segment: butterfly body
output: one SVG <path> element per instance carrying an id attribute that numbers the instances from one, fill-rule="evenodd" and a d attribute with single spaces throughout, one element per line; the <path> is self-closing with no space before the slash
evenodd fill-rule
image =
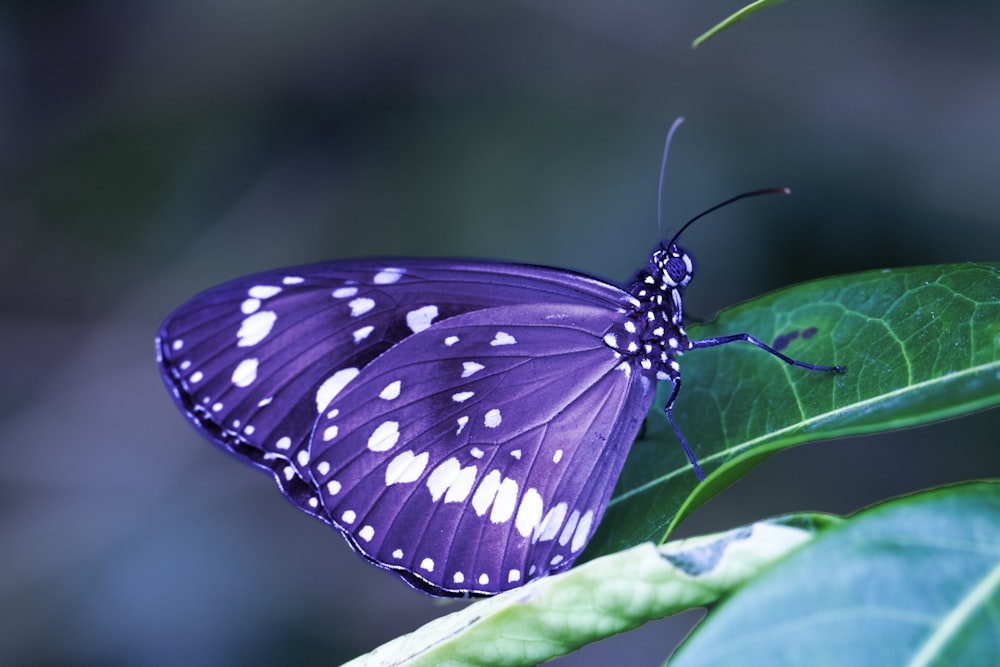
<path id="1" fill-rule="evenodd" d="M 683 328 L 682 294 L 694 271 L 689 255 L 673 243 L 656 247 L 647 265 L 625 289 L 580 273 L 539 266 L 463 260 L 402 259 L 336 261 L 256 274 L 212 288 L 178 308 L 163 324 L 156 341 L 161 375 L 182 410 L 201 433 L 230 453 L 271 473 L 284 494 L 299 508 L 339 530 L 362 556 L 425 592 L 438 595 L 490 595 L 571 566 L 601 519 L 630 447 L 654 398 L 657 380 L 673 383 L 666 412 L 700 477 L 700 468 L 670 414 L 681 380 L 676 355 L 692 348 L 746 339 L 797 365 L 825 370 L 790 360 L 748 336 L 691 342 Z"/>

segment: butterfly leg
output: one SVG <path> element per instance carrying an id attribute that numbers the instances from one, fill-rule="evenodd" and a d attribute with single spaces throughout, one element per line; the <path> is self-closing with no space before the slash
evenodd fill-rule
<path id="1" fill-rule="evenodd" d="M 737 342 L 748 342 L 772 354 L 788 364 L 809 370 L 840 373 L 846 373 L 846 366 L 828 366 L 811 364 L 795 360 L 783 354 L 777 350 L 747 333 L 742 333 L 706 339 L 691 341 L 691 349 L 711 347 Z"/>
<path id="2" fill-rule="evenodd" d="M 668 420 L 683 448 L 699 479 L 704 481 L 705 477 L 694 455 L 681 431 L 673 418 L 672 411 L 674 403 L 679 393 L 681 385 L 680 378 L 672 378 L 672 389 L 665 406 L 665 413 Z"/>

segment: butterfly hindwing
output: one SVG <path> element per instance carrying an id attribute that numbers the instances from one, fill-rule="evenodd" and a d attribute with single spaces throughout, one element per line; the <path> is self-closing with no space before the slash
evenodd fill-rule
<path id="1" fill-rule="evenodd" d="M 437 594 L 498 592 L 570 565 L 596 528 L 632 441 L 653 399 L 655 378 L 637 372 L 601 340 L 610 323 L 607 308 L 563 304 L 556 312 L 549 303 L 490 308 L 451 318 L 409 337 L 374 361 L 331 398 L 316 426 L 307 458 L 318 493 L 316 504 L 367 558 L 384 567 L 397 570 L 414 585 Z"/>

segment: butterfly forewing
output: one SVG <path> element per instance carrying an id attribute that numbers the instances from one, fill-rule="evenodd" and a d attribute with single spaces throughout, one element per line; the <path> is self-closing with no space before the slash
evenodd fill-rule
<path id="1" fill-rule="evenodd" d="M 380 565 L 396 569 L 413 584 L 437 594 L 497 592 L 570 565 L 597 525 L 632 441 L 653 398 L 655 378 L 637 373 L 601 340 L 610 323 L 607 308 L 562 304 L 557 313 L 549 304 L 496 307 L 455 317 L 410 337 L 378 358 L 334 397 L 317 425 L 309 451 L 311 471 L 325 512 L 363 554 Z"/>

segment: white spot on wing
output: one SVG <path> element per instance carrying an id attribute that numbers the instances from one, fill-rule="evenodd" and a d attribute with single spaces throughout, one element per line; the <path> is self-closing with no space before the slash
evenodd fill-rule
<path id="1" fill-rule="evenodd" d="M 291 440 L 289 436 L 284 436 L 279 438 L 275 444 L 278 449 L 285 450 L 289 449 L 291 445 Z"/>
<path id="2" fill-rule="evenodd" d="M 541 523 L 537 533 L 532 541 L 549 541 L 555 538 L 566 516 L 568 508 L 566 502 L 561 502 L 548 511 Z"/>
<path id="3" fill-rule="evenodd" d="M 493 470 L 481 481 L 472 499 L 472 505 L 478 516 L 483 516 L 492 504 L 501 483 L 501 476 L 499 470 Z"/>
<path id="4" fill-rule="evenodd" d="M 434 469 L 427 478 L 426 485 L 431 494 L 432 500 L 436 503 L 440 498 L 448 489 L 454 481 L 461 469 L 461 465 L 456 458 L 450 457 Z"/>
<path id="5" fill-rule="evenodd" d="M 357 317 L 371 311 L 375 306 L 375 302 L 373 299 L 366 297 L 359 297 L 349 302 L 348 304 L 351 310 L 351 317 Z"/>
<path id="6" fill-rule="evenodd" d="M 484 425 L 489 428 L 496 428 L 502 421 L 500 410 L 494 408 L 487 412 L 484 417 Z"/>
<path id="7" fill-rule="evenodd" d="M 385 284 L 391 284 L 397 282 L 405 271 L 405 270 L 401 268 L 390 267 L 382 270 L 374 276 L 373 281 L 376 284 L 384 285 Z"/>
<path id="8" fill-rule="evenodd" d="M 374 528 L 370 525 L 364 525 L 358 533 L 359 537 L 365 541 L 370 542 L 374 536 Z"/>
<path id="9" fill-rule="evenodd" d="M 248 298 L 243 301 L 240 308 L 242 313 L 248 315 L 255 312 L 259 309 L 261 305 L 261 301 L 258 299 Z"/>
<path id="10" fill-rule="evenodd" d="M 349 286 L 347 287 L 343 287 L 333 290 L 332 296 L 339 299 L 348 298 L 356 295 L 358 291 L 358 288 L 353 286 Z"/>
<path id="11" fill-rule="evenodd" d="M 352 510 L 346 510 L 341 516 L 343 521 L 348 524 L 353 524 L 356 519 L 356 513 Z"/>
<path id="12" fill-rule="evenodd" d="M 508 574 L 508 583 L 514 583 L 520 581 L 521 577 L 520 569 L 511 569 Z"/>
<path id="13" fill-rule="evenodd" d="M 191 383 L 195 384 L 199 382 L 204 378 L 204 374 L 200 371 L 197 371 L 191 375 L 189 379 Z"/>
<path id="14" fill-rule="evenodd" d="M 171 347 L 174 351 L 178 351 L 182 349 L 184 344 L 184 343 L 183 339 L 177 339 L 172 343 Z"/>
<path id="15" fill-rule="evenodd" d="M 460 434 L 469 420 L 469 416 L 462 416 L 457 419 L 458 428 L 456 432 L 456 436 Z"/>
<path id="16" fill-rule="evenodd" d="M 553 459 L 552 459 L 554 463 L 559 463 L 563 455 L 563 450 L 561 449 L 557 449 L 553 456 Z"/>
<path id="17" fill-rule="evenodd" d="M 267 299 L 272 297 L 281 292 L 282 288 L 277 286 L 263 285 L 252 286 L 248 291 L 248 296 L 258 299 Z"/>
<path id="18" fill-rule="evenodd" d="M 396 380 L 385 387 L 379 394 L 379 398 L 386 400 L 392 400 L 398 397 L 401 391 L 401 380 Z"/>
<path id="19" fill-rule="evenodd" d="M 459 336 L 449 336 L 444 339 L 444 344 L 449 347 L 452 346 L 459 341 Z"/>
<path id="20" fill-rule="evenodd" d="M 542 517 L 543 509 L 543 501 L 541 496 L 535 488 L 528 488 L 525 493 L 519 505 L 515 522 L 515 526 L 518 532 L 524 537 L 528 537 L 537 527 Z"/>
<path id="21" fill-rule="evenodd" d="M 231 379 L 233 384 L 239 387 L 246 387 L 253 383 L 257 378 L 258 366 L 258 359 L 254 358 L 249 358 L 241 361 L 234 370 Z"/>
<path id="22" fill-rule="evenodd" d="M 466 378 L 471 376 L 486 367 L 485 366 L 476 362 L 471 361 L 463 362 L 463 371 L 461 377 Z"/>
<path id="23" fill-rule="evenodd" d="M 460 502 L 464 502 L 468 497 L 472 490 L 478 470 L 478 466 L 468 466 L 460 469 L 449 487 L 444 499 L 444 503 Z"/>
<path id="24" fill-rule="evenodd" d="M 240 347 L 248 347 L 253 346 L 261 342 L 271 331 L 277 319 L 277 314 L 273 311 L 261 311 L 248 316 L 242 322 L 237 334 L 238 340 L 237 345 Z"/>
<path id="25" fill-rule="evenodd" d="M 498 331 L 493 339 L 490 343 L 491 346 L 513 345 L 517 342 L 514 336 L 502 331 Z"/>
<path id="26" fill-rule="evenodd" d="M 565 546 L 569 541 L 576 527 L 580 517 L 580 514 L 578 510 L 573 510 L 561 533 L 558 541 L 560 545 Z"/>
<path id="27" fill-rule="evenodd" d="M 453 582 L 457 584 L 463 583 L 465 578 L 464 573 L 460 571 L 455 571 L 453 578 Z"/>
<path id="28" fill-rule="evenodd" d="M 439 311 L 437 305 L 429 305 L 411 311 L 406 314 L 406 321 L 409 328 L 415 333 L 425 330 L 430 327 L 434 319 L 438 317 Z"/>
<path id="29" fill-rule="evenodd" d="M 399 483 L 411 483 L 417 481 L 427 465 L 429 455 L 427 451 L 415 456 L 412 451 L 407 450 L 394 457 L 387 466 L 385 474 L 386 486 L 390 486 Z"/>
<path id="30" fill-rule="evenodd" d="M 516 481 L 510 478 L 504 478 L 499 487 L 495 498 L 490 516 L 490 521 L 494 523 L 503 523 L 509 520 L 513 515 L 517 503 L 518 485 Z"/>
<path id="31" fill-rule="evenodd" d="M 353 334 L 354 342 L 359 343 L 370 335 L 374 329 L 374 326 L 368 325 L 369 326 L 362 327 L 354 331 Z"/>
<path id="32" fill-rule="evenodd" d="M 434 566 L 434 561 L 430 558 L 424 558 L 420 564 L 420 568 L 425 570 L 429 572 L 433 572 Z"/>
<path id="33" fill-rule="evenodd" d="M 310 457 L 308 449 L 303 449 L 298 452 L 296 459 L 300 466 L 304 467 L 308 465 Z"/>
<path id="34" fill-rule="evenodd" d="M 400 436 L 399 428 L 399 423 L 395 421 L 386 421 L 379 425 L 374 431 L 368 440 L 367 446 L 370 451 L 377 452 L 382 452 L 390 450 L 397 442 Z"/>
<path id="35" fill-rule="evenodd" d="M 282 283 L 286 285 L 291 285 L 300 284 L 304 282 L 304 278 L 299 276 L 286 276 L 282 278 Z"/>
<path id="36" fill-rule="evenodd" d="M 329 473 L 331 468 L 330 464 L 326 461 L 322 461 L 317 464 L 317 471 L 321 476 L 325 476 Z"/>
<path id="37" fill-rule="evenodd" d="M 484 573 L 480 575 L 479 580 L 479 584 L 484 586 L 488 584 L 489 582 L 489 578 L 488 574 Z"/>
<path id="38" fill-rule="evenodd" d="M 459 392 L 452 395 L 451 399 L 455 402 L 460 403 L 465 401 L 475 395 L 475 392 L 469 391 Z"/>
<path id="39" fill-rule="evenodd" d="M 349 367 L 338 371 L 324 381 L 317 391 L 316 396 L 317 412 L 322 413 L 345 386 L 359 374 L 359 368 Z"/>
<path id="40" fill-rule="evenodd" d="M 335 480 L 332 480 L 327 483 L 327 490 L 330 496 L 337 495 L 342 488 L 340 482 Z"/>
<path id="41" fill-rule="evenodd" d="M 397 548 L 392 552 L 392 556 L 397 559 L 401 559 L 404 555 L 402 550 Z"/>
<path id="42" fill-rule="evenodd" d="M 588 510 L 580 520 L 574 532 L 571 546 L 571 550 L 575 552 L 583 548 L 588 540 L 594 516 L 593 510 Z"/>
<path id="43" fill-rule="evenodd" d="M 335 424 L 326 428 L 323 433 L 323 441 L 328 442 L 336 438 L 339 432 L 339 427 Z"/>
<path id="44" fill-rule="evenodd" d="M 444 502 L 462 502 L 469 496 L 477 471 L 476 465 L 463 468 L 455 457 L 450 457 L 434 469 L 427 478 L 426 485 L 431 494 L 432 500 L 436 503 L 444 494 Z"/>

